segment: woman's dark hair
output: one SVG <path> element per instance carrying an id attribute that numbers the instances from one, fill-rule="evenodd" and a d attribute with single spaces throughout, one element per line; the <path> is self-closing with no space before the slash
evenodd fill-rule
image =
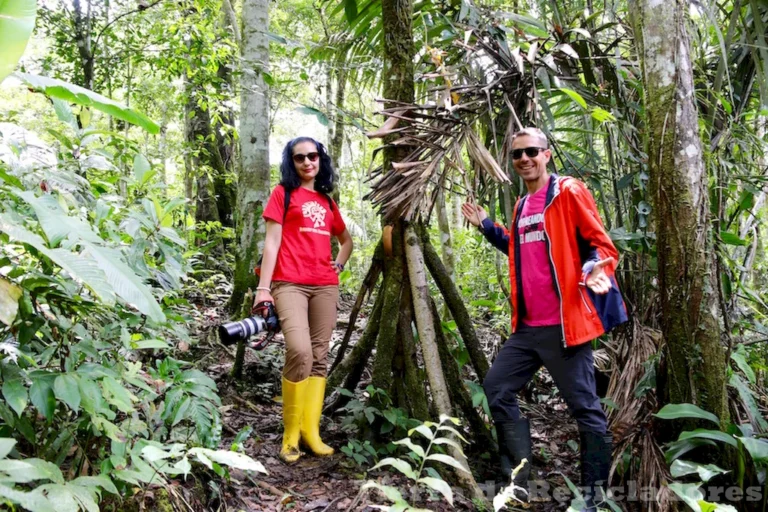
<path id="1" fill-rule="evenodd" d="M 334 185 L 334 172 L 332 166 L 331 160 L 323 144 L 310 137 L 297 137 L 288 142 L 283 150 L 282 161 L 280 166 L 281 176 L 280 184 L 287 190 L 293 190 L 299 187 L 301 182 L 298 172 L 296 170 L 293 159 L 293 150 L 296 145 L 303 142 L 311 142 L 315 145 L 320 156 L 319 159 L 320 163 L 318 173 L 315 179 L 315 190 L 324 193 L 329 194 L 333 191 Z"/>

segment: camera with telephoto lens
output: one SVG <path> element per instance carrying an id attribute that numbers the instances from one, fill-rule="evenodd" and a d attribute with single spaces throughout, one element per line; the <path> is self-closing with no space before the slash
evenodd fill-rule
<path id="1" fill-rule="evenodd" d="M 279 321 L 272 302 L 261 302 L 255 306 L 254 310 L 259 310 L 266 309 L 267 313 L 266 317 L 261 315 L 260 313 L 242 320 L 223 324 L 218 327 L 218 332 L 221 343 L 227 346 L 232 345 L 241 340 L 246 340 L 259 333 L 266 331 L 268 332 L 267 342 L 271 339 L 274 334 L 280 330 Z M 263 341 L 260 345 L 266 345 Z"/>

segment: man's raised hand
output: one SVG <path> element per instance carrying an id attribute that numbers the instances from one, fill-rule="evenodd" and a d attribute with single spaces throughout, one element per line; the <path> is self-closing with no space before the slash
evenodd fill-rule
<path id="1" fill-rule="evenodd" d="M 479 227 L 484 219 L 487 218 L 487 214 L 483 208 L 471 202 L 465 202 L 461 208 L 462 213 L 465 218 L 471 224 L 476 227 Z"/>
<path id="2" fill-rule="evenodd" d="M 613 264 L 615 260 L 611 257 L 606 259 L 598 261 L 594 266 L 591 272 L 587 277 L 585 283 L 587 287 L 595 293 L 600 295 L 608 293 L 611 288 L 611 280 L 605 272 L 605 267 Z"/>

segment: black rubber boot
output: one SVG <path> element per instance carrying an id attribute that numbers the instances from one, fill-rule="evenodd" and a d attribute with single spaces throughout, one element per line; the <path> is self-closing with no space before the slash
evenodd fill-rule
<path id="1" fill-rule="evenodd" d="M 586 505 L 583 511 L 588 512 L 597 512 L 596 504 L 602 503 L 605 499 L 603 492 L 607 488 L 609 471 L 612 459 L 612 435 L 593 432 L 580 432 L 581 444 L 580 454 L 581 462 L 581 485 Z"/>
<path id="2" fill-rule="evenodd" d="M 504 487 L 509 486 L 512 472 L 520 463 L 524 457 L 528 461 L 514 478 L 515 485 L 525 489 L 526 493 L 518 492 L 517 497 L 526 504 L 528 501 L 527 492 L 529 488 L 528 484 L 530 477 L 532 457 L 532 446 L 530 434 L 530 425 L 528 419 L 523 418 L 517 421 L 500 423 L 496 425 L 499 440 L 501 468 L 504 479 Z"/>
<path id="3" fill-rule="evenodd" d="M 502 479 L 502 483 L 508 485 L 510 481 L 512 467 L 512 463 L 509 454 L 504 434 L 503 424 L 499 423 L 495 424 L 499 450 L 499 460 L 501 468 Z"/>

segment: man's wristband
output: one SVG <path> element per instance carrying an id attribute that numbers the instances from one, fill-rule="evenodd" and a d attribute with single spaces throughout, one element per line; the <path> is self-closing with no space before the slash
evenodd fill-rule
<path id="1" fill-rule="evenodd" d="M 336 263 L 334 260 L 333 265 L 336 266 L 342 271 L 344 270 L 344 264 L 337 262 Z"/>

